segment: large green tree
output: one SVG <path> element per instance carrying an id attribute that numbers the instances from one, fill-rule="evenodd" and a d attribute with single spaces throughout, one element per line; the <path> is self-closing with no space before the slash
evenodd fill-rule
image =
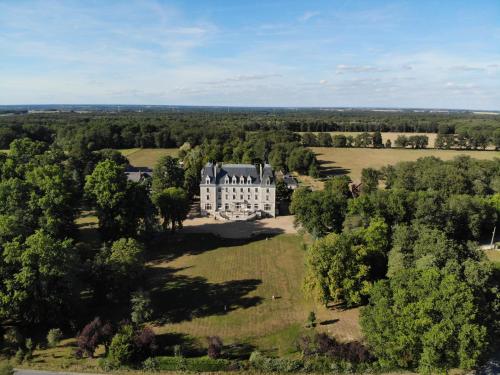
<path id="1" fill-rule="evenodd" d="M 175 231 L 177 227 L 182 228 L 182 223 L 186 218 L 189 211 L 189 200 L 186 192 L 182 188 L 174 187 L 164 189 L 163 191 L 154 194 L 153 200 L 159 211 L 163 219 L 163 225 L 165 229 L 171 228 L 172 231 Z"/>

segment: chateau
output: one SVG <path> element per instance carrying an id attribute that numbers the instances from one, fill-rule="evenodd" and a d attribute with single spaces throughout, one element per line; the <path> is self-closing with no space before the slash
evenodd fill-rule
<path id="1" fill-rule="evenodd" d="M 220 165 L 211 163 L 207 163 L 201 171 L 200 198 L 201 214 L 229 220 L 248 220 L 263 216 L 276 216 L 275 198 L 276 189 L 274 172 L 269 164 L 256 166 L 251 164 L 226 164 Z"/>

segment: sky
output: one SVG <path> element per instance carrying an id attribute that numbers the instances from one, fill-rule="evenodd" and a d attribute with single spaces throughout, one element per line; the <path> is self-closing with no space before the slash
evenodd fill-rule
<path id="1" fill-rule="evenodd" d="M 176 105 L 360 107 L 451 108 L 461 109 L 500 110 L 500 0 L 399 0 L 334 0 L 326 1 L 304 0 L 189 0 L 183 1 L 133 0 L 44 1 L 0 0 L 0 104 L 153 104 Z"/>

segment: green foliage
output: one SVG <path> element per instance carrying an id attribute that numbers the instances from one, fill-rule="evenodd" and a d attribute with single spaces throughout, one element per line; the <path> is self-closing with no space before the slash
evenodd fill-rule
<path id="1" fill-rule="evenodd" d="M 307 272 L 304 282 L 304 289 L 316 299 L 326 305 L 330 301 L 338 302 L 343 301 L 349 306 L 357 305 L 363 302 L 367 297 L 373 281 L 384 272 L 379 269 L 384 267 L 385 253 L 387 249 L 388 226 L 384 223 L 376 220 L 365 230 L 360 230 L 353 232 L 344 232 L 340 234 L 333 233 L 315 241 L 308 251 L 306 259 L 306 266 Z"/>
<path id="2" fill-rule="evenodd" d="M 113 338 L 110 345 L 108 357 L 110 362 L 119 366 L 122 365 L 126 365 L 131 363 L 133 359 L 135 350 L 134 345 L 134 339 L 135 333 L 133 327 L 130 325 L 124 325 L 120 330 Z"/>
<path id="3" fill-rule="evenodd" d="M 153 314 L 153 310 L 151 304 L 151 299 L 149 293 L 142 291 L 132 293 L 131 301 L 131 320 L 135 325 L 140 325 L 148 321 L 152 318 Z"/>
<path id="4" fill-rule="evenodd" d="M 56 347 L 62 339 L 63 335 L 62 331 L 58 328 L 53 328 L 48 331 L 46 339 L 47 339 L 47 343 L 49 347 Z"/>
<path id="5" fill-rule="evenodd" d="M 153 201 L 158 208 L 163 220 L 163 226 L 166 231 L 170 227 L 173 232 L 177 227 L 182 228 L 182 223 L 186 218 L 189 211 L 189 200 L 187 194 L 182 188 L 175 187 L 171 187 L 157 193 L 153 197 Z"/>
<path id="6" fill-rule="evenodd" d="M 374 191 L 378 188 L 379 179 L 380 177 L 380 173 L 376 169 L 370 168 L 364 168 L 363 170 L 362 168 L 361 179 L 361 189 L 363 193 L 370 193 Z"/>
<path id="7" fill-rule="evenodd" d="M 325 190 L 321 191 L 311 191 L 306 188 L 299 188 L 294 191 L 290 207 L 290 211 L 294 214 L 296 223 L 300 224 L 310 233 L 314 236 L 320 237 L 325 235 L 330 232 L 340 232 L 342 228 L 342 224 L 344 220 L 348 201 L 347 192 L 349 191 L 348 180 L 342 177 L 336 177 L 326 183 Z"/>
<path id="8" fill-rule="evenodd" d="M 14 370 L 12 366 L 7 362 L 0 362 L 0 375 L 14 375 Z"/>
<path id="9" fill-rule="evenodd" d="M 152 189 L 154 193 L 159 193 L 163 191 L 168 188 L 174 187 L 179 188 L 184 185 L 184 171 L 179 164 L 179 160 L 170 156 L 163 156 L 157 163 L 153 171 Z"/>
<path id="10" fill-rule="evenodd" d="M 159 369 L 162 371 L 182 371 L 203 372 L 230 371 L 234 363 L 226 359 L 213 359 L 206 357 L 194 358 L 172 357 L 156 357 L 159 363 Z"/>

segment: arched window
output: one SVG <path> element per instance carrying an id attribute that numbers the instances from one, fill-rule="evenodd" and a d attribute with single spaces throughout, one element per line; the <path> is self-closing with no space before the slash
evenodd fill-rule
<path id="1" fill-rule="evenodd" d="M 229 178 L 227 175 L 225 178 L 225 182 L 224 180 L 225 184 L 229 184 Z"/>
<path id="2" fill-rule="evenodd" d="M 237 182 L 236 176 L 233 176 L 232 181 L 233 184 L 236 184 Z"/>
<path id="3" fill-rule="evenodd" d="M 251 184 L 252 182 L 252 180 L 250 176 L 248 176 L 247 179 L 247 184 Z"/>
<path id="4" fill-rule="evenodd" d="M 244 178 L 242 175 L 240 178 L 240 184 L 244 184 L 245 182 Z"/>
<path id="5" fill-rule="evenodd" d="M 206 179 L 206 184 L 210 184 L 210 177 L 207 176 Z"/>

